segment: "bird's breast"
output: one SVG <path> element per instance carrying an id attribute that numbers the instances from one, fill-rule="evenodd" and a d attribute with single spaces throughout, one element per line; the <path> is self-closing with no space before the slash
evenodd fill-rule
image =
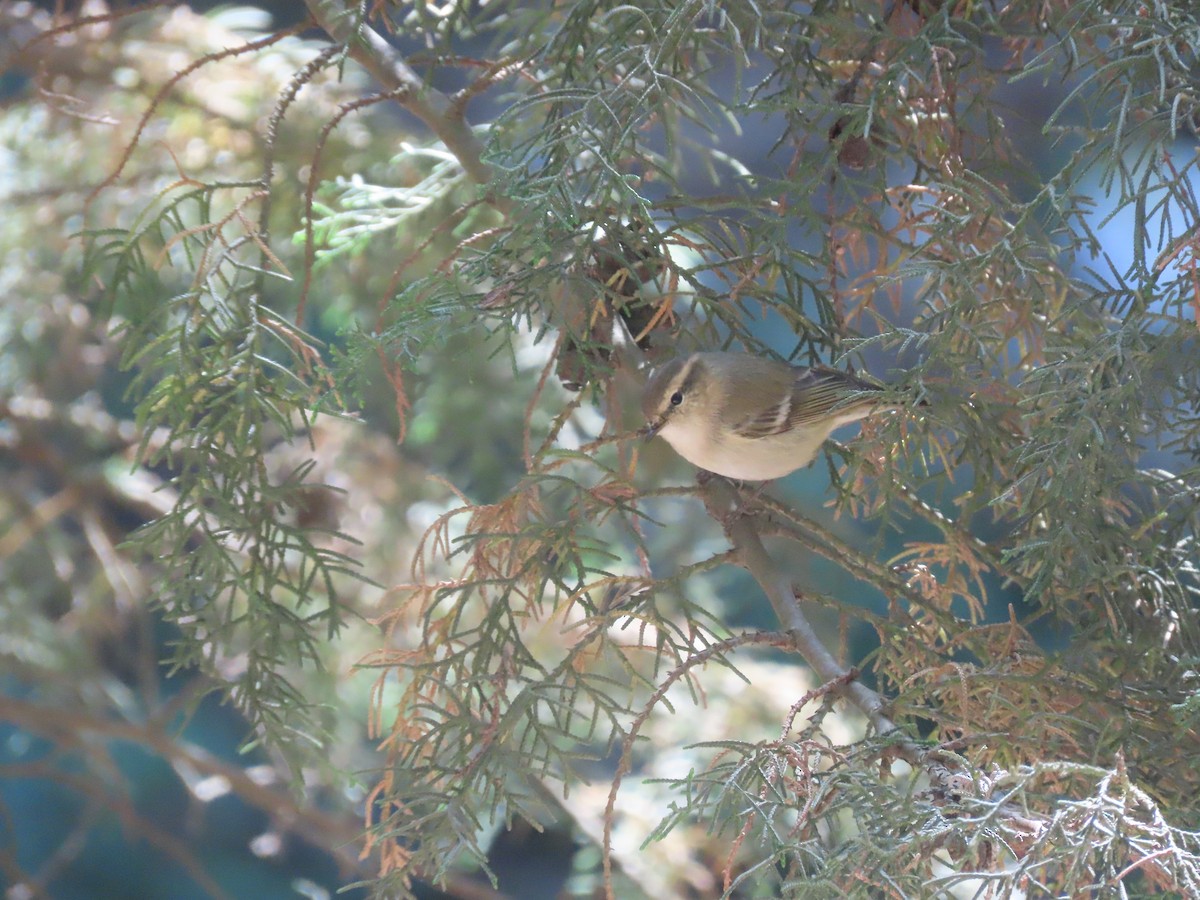
<path id="1" fill-rule="evenodd" d="M 824 438 L 821 434 L 808 435 L 796 433 L 786 436 L 775 435 L 764 438 L 746 438 L 733 433 L 717 434 L 703 422 L 670 422 L 659 432 L 681 456 L 700 468 L 738 480 L 768 480 L 781 477 L 810 463 Z"/>

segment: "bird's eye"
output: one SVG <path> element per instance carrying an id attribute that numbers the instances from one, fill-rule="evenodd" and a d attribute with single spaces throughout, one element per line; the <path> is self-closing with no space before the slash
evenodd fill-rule
<path id="1" fill-rule="evenodd" d="M 680 391 L 676 391 L 670 396 L 669 401 L 672 406 L 679 406 L 683 402 L 684 396 Z"/>

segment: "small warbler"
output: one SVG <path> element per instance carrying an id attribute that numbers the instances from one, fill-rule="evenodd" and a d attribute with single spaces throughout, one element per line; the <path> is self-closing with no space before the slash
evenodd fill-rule
<path id="1" fill-rule="evenodd" d="M 767 480 L 779 478 L 808 464 L 836 427 L 864 418 L 875 411 L 895 407 L 884 400 L 884 388 L 842 371 L 819 367 L 809 368 L 747 354 L 728 352 L 699 352 L 667 363 L 653 372 L 642 394 L 642 409 L 648 424 L 645 436 L 661 435 L 681 456 L 701 468 L 737 480 Z"/>

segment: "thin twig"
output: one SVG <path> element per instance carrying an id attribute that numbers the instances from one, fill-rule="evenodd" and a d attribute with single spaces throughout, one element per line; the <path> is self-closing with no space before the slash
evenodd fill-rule
<path id="1" fill-rule="evenodd" d="M 463 116 L 459 105 L 450 97 L 426 83 L 379 33 L 365 23 L 355 31 L 353 14 L 346 10 L 344 4 L 327 0 L 306 0 L 308 8 L 315 21 L 338 43 L 346 46 L 349 56 L 357 62 L 389 92 L 398 92 L 397 102 L 427 125 L 431 130 L 457 158 L 469 177 L 477 184 L 486 186 L 493 181 L 493 170 L 483 159 L 483 146 Z M 504 197 L 493 197 L 490 202 L 503 212 L 509 211 L 510 203 Z"/>
<path id="2" fill-rule="evenodd" d="M 780 623 L 789 633 L 797 650 L 822 681 L 841 684 L 837 691 L 862 712 L 880 736 L 891 735 L 899 730 L 886 713 L 886 703 L 881 695 L 860 681 L 850 677 L 850 668 L 839 662 L 819 638 L 799 604 L 790 577 L 779 568 L 764 547 L 752 517 L 742 514 L 736 509 L 737 493 L 726 480 L 713 478 L 702 487 L 702 497 L 711 515 L 723 524 L 741 565 L 753 576 L 765 593 Z M 924 754 L 915 742 L 905 739 L 897 743 L 896 752 L 911 763 L 917 764 Z"/>

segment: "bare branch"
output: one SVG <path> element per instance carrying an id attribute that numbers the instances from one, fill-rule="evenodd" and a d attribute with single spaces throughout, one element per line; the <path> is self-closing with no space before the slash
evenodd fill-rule
<path id="1" fill-rule="evenodd" d="M 338 0 L 306 0 L 310 12 L 318 24 L 337 42 L 346 46 L 348 54 L 374 77 L 386 91 L 397 93 L 398 102 L 425 123 L 456 157 L 469 177 L 480 186 L 488 186 L 493 178 L 493 171 L 482 159 L 483 147 L 454 100 L 426 83 L 379 33 L 364 22 L 356 33 L 353 27 L 355 13 Z M 509 204 L 502 198 L 492 197 L 492 202 L 504 212 Z"/>
<path id="2" fill-rule="evenodd" d="M 850 669 L 838 661 L 819 638 L 799 604 L 791 580 L 776 564 L 763 545 L 752 517 L 737 509 L 737 493 L 726 480 L 714 478 L 705 483 L 702 494 L 707 509 L 723 526 L 737 553 L 738 560 L 761 586 L 782 625 L 792 637 L 797 650 L 822 681 L 841 684 L 840 692 L 866 716 L 881 737 L 898 730 L 887 714 L 885 701 L 879 694 L 852 676 Z M 924 754 L 914 742 L 902 741 L 899 745 L 900 756 L 916 764 Z"/>

